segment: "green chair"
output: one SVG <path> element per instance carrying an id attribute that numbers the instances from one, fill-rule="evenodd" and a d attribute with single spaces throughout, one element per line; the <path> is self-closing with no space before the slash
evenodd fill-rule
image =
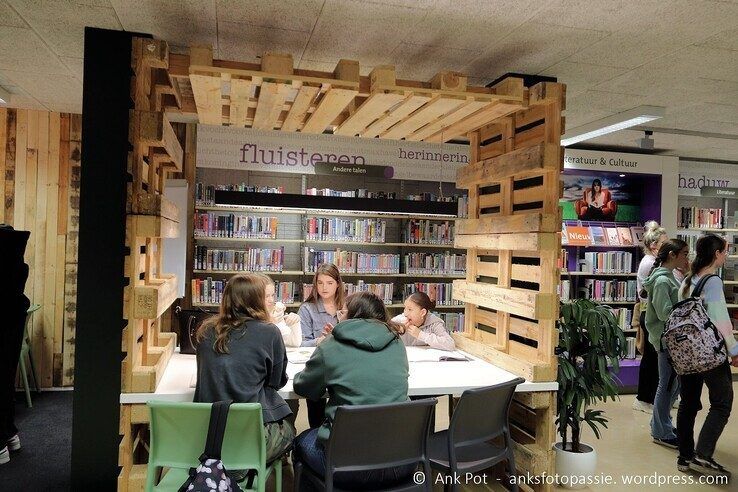
<path id="1" fill-rule="evenodd" d="M 24 387 L 27 406 L 28 408 L 32 408 L 32 403 L 28 376 L 28 372 L 26 366 L 26 357 L 30 365 L 32 378 L 34 382 L 35 390 L 38 391 L 38 380 L 30 349 L 30 340 L 28 326 L 33 316 L 33 313 L 41 308 L 41 304 L 32 304 L 27 311 L 27 314 L 19 361 L 19 367 Z"/>
<path id="2" fill-rule="evenodd" d="M 150 409 L 150 441 L 146 491 L 177 491 L 189 476 L 189 469 L 198 465 L 200 456 L 204 451 L 209 424 L 211 403 L 189 403 L 160 401 L 154 400 L 147 403 Z M 266 448 L 261 407 L 259 403 L 235 403 L 230 406 L 222 449 L 221 458 L 227 470 L 256 470 L 257 475 L 252 489 L 243 489 L 264 492 L 269 475 L 273 470 L 275 474 L 277 492 L 281 492 L 282 484 L 282 459 L 276 459 L 268 468 L 266 462 Z M 157 483 L 162 467 L 170 468 L 162 479 Z"/>

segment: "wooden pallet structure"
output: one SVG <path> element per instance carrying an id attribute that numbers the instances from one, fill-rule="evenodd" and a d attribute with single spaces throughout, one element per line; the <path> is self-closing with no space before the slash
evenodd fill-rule
<path id="1" fill-rule="evenodd" d="M 557 365 L 554 351 L 558 338 L 556 323 L 559 311 L 557 258 L 560 253 L 560 234 L 561 222 L 558 202 L 561 194 L 560 175 L 564 160 L 559 138 L 563 132 L 562 110 L 565 102 L 565 85 L 543 82 L 529 88 L 527 107 L 491 122 L 470 133 L 470 163 L 457 172 L 457 187 L 469 190 L 469 218 L 457 222 L 455 246 L 467 249 L 467 279 L 454 281 L 453 297 L 466 303 L 464 332 L 454 336 L 458 347 L 531 381 L 556 381 Z M 556 392 L 516 394 L 511 411 L 511 425 L 519 471 L 535 475 L 553 472 L 553 453 Z"/>
<path id="2" fill-rule="evenodd" d="M 470 130 L 496 118 L 520 109 L 524 98 L 522 84 L 489 88 L 467 86 L 467 77 L 455 72 L 440 72 L 428 83 L 397 81 L 394 66 L 376 66 L 367 78 L 359 75 L 359 61 L 340 60 L 333 73 L 301 73 L 294 69 L 291 54 L 264 53 L 259 67 L 248 66 L 233 68 L 235 64 L 215 66 L 210 47 L 192 47 L 190 53 L 188 77 L 173 77 L 186 93 L 192 92 L 200 124 L 224 125 L 257 129 L 321 134 L 328 130 L 337 135 L 417 141 L 442 142 L 464 135 Z"/>
<path id="3" fill-rule="evenodd" d="M 163 196 L 164 180 L 169 173 L 182 171 L 183 149 L 162 108 L 179 100 L 177 85 L 171 82 L 168 72 L 168 45 L 163 41 L 134 37 L 132 52 L 132 77 L 131 95 L 134 105 L 129 117 L 129 139 L 132 149 L 129 154 L 128 166 L 129 180 L 127 198 L 125 276 L 128 282 L 124 297 L 124 311 L 127 324 L 123 330 L 122 349 L 126 354 L 122 364 L 122 393 L 141 393 L 154 392 L 176 345 L 176 334 L 162 331 L 162 316 L 177 298 L 177 277 L 162 272 L 162 240 L 179 236 L 179 212 L 176 206 Z M 148 411 L 145 405 L 121 405 L 120 432 L 123 437 L 119 449 L 119 464 L 122 468 L 119 478 L 119 490 L 143 490 L 146 468 L 144 451 Z"/>

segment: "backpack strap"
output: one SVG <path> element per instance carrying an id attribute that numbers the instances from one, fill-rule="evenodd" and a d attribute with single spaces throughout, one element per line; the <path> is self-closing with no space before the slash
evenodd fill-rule
<path id="1" fill-rule="evenodd" d="M 696 298 L 700 297 L 700 296 L 705 285 L 709 279 L 713 277 L 718 277 L 719 279 L 719 276 L 715 274 L 709 274 L 711 275 L 707 275 L 700 279 L 700 280 L 693 291 L 691 295 L 691 297 Z"/>
<path id="2" fill-rule="evenodd" d="M 229 408 L 234 401 L 230 400 L 214 402 L 211 409 L 210 419 L 205 449 L 203 457 L 214 459 L 220 459 L 226 426 Z"/>

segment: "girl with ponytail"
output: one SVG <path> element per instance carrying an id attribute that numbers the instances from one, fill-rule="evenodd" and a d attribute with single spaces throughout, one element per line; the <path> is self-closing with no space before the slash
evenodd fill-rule
<path id="1" fill-rule="evenodd" d="M 732 376 L 727 359 L 724 364 L 706 372 L 681 376 L 680 404 L 677 417 L 679 452 L 677 467 L 681 472 L 691 469 L 705 473 L 731 475 L 728 471 L 713 459 L 716 444 L 728 420 L 732 406 L 733 398 Z M 724 264 L 728 253 L 725 239 L 716 235 L 709 234 L 700 238 L 696 244 L 696 254 L 688 274 L 684 280 L 680 292 L 680 300 L 690 297 L 693 290 L 703 277 L 711 276 L 705 283 L 700 296 L 703 300 L 710 319 L 723 337 L 734 365 L 738 364 L 738 344 L 732 335 L 732 324 L 728 312 L 721 279 L 717 276 L 712 276 Z M 708 387 L 710 408 L 700 433 L 696 448 L 694 441 L 694 426 L 696 415 L 702 407 L 700 402 L 703 383 Z"/>
<path id="2" fill-rule="evenodd" d="M 651 414 L 658 382 L 658 375 L 657 354 L 655 349 L 648 340 L 645 317 L 648 301 L 644 295 L 643 283 L 652 271 L 656 256 L 662 243 L 668 239 L 664 228 L 655 221 L 650 221 L 645 224 L 642 247 L 644 255 L 640 262 L 637 272 L 637 290 L 640 299 L 639 336 L 644 339 L 641 362 L 639 369 L 638 388 L 636 398 L 633 404 L 633 409 Z"/>
<path id="3" fill-rule="evenodd" d="M 655 258 L 651 273 L 643 283 L 649 300 L 645 318 L 649 341 L 657 351 L 658 373 L 658 384 L 654 400 L 651 424 L 652 442 L 676 449 L 678 445 L 677 438 L 671 418 L 670 411 L 679 391 L 679 381 L 670 363 L 668 354 L 661 342 L 661 337 L 664 330 L 665 323 L 678 300 L 679 283 L 674 276 L 673 269 L 687 270 L 689 249 L 687 243 L 679 239 L 670 239 L 662 244 Z"/>

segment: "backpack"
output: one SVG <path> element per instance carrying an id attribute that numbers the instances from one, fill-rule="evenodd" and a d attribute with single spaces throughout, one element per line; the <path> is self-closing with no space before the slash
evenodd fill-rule
<path id="1" fill-rule="evenodd" d="M 232 400 L 215 402 L 212 405 L 205 449 L 203 453 L 199 458 L 200 463 L 198 467 L 189 469 L 189 479 L 179 488 L 179 492 L 242 492 L 236 481 L 231 479 L 221 460 L 221 452 L 229 408 Z"/>
<path id="2" fill-rule="evenodd" d="M 728 355 L 723 338 L 708 316 L 704 303 L 700 296 L 707 280 L 716 275 L 709 275 L 702 278 L 694 289 L 690 297 L 674 305 L 673 309 L 666 322 L 664 331 L 662 335 L 662 343 L 668 350 L 673 367 L 678 375 L 702 373 L 715 368 L 726 362 Z"/>

